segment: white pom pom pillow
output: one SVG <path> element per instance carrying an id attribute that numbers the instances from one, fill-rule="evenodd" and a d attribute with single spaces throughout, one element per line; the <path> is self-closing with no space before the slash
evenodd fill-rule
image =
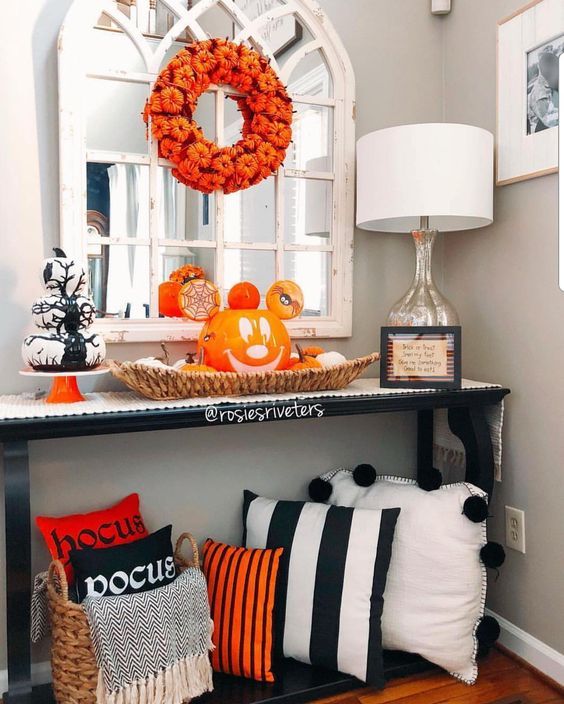
<path id="1" fill-rule="evenodd" d="M 468 684 L 475 683 L 478 670 L 476 660 L 478 644 L 491 645 L 499 634 L 496 621 L 484 616 L 487 580 L 485 562 L 496 567 L 503 562 L 503 549 L 495 543 L 486 543 L 487 493 L 469 483 L 445 485 L 434 491 L 424 491 L 414 480 L 388 476 L 377 476 L 370 465 L 360 465 L 356 476 L 361 485 L 356 482 L 352 471 L 342 469 L 325 474 L 310 485 L 310 497 L 336 505 L 368 509 L 399 507 L 401 511 L 397 522 L 384 598 L 382 622 L 383 648 L 416 653 Z M 498 560 L 488 558 L 492 548 Z"/>

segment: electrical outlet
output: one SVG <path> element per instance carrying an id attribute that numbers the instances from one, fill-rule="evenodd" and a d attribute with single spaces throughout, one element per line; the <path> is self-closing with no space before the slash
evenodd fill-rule
<path id="1" fill-rule="evenodd" d="M 509 506 L 505 506 L 506 546 L 522 553 L 526 553 L 525 544 L 525 515 L 524 511 Z"/>

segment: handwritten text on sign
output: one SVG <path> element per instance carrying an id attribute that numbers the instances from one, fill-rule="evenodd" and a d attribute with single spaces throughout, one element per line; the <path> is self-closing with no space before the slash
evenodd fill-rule
<path id="1" fill-rule="evenodd" d="M 394 339 L 393 344 L 393 354 L 392 359 L 393 375 L 397 377 L 413 376 L 432 377 L 442 377 L 447 376 L 447 351 L 448 339 L 430 340 L 418 339 L 402 340 Z"/>

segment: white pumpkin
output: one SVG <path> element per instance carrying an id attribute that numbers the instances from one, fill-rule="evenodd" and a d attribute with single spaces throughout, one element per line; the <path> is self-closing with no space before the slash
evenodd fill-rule
<path id="1" fill-rule="evenodd" d="M 97 367 L 104 361 L 106 353 L 106 346 L 102 337 L 96 334 L 84 335 L 80 333 L 44 333 L 42 334 L 32 334 L 25 338 L 22 347 L 22 358 L 27 365 L 38 371 L 59 372 L 86 371 Z"/>
<path id="2" fill-rule="evenodd" d="M 43 296 L 36 300 L 31 309 L 33 320 L 36 327 L 45 330 L 51 330 L 61 333 L 70 325 L 76 324 L 78 330 L 85 330 L 93 323 L 96 313 L 96 309 L 92 300 L 85 296 L 70 297 L 57 295 Z M 69 309 L 76 306 L 74 312 Z"/>
<path id="3" fill-rule="evenodd" d="M 87 286 L 87 279 L 86 274 L 82 266 L 72 258 L 68 258 L 62 250 L 55 248 L 55 257 L 48 258 L 44 260 L 42 273 L 44 286 L 46 290 L 59 293 L 59 295 L 76 296 L 84 292 Z"/>
<path id="4" fill-rule="evenodd" d="M 154 357 L 145 357 L 147 358 L 142 358 L 135 360 L 134 364 L 140 364 L 146 366 L 161 368 L 169 369 L 171 368 L 161 360 Z"/>
<path id="5" fill-rule="evenodd" d="M 340 353 L 336 351 L 330 351 L 319 354 L 316 358 L 319 363 L 325 368 L 331 368 L 339 365 L 347 361 L 346 357 Z"/>

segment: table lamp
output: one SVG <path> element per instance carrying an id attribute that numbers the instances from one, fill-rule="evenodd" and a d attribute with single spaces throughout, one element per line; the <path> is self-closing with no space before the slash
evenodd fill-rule
<path id="1" fill-rule="evenodd" d="M 416 267 L 414 280 L 409 290 L 392 308 L 388 317 L 388 325 L 435 326 L 459 325 L 459 319 L 455 309 L 438 290 L 433 280 L 431 267 L 432 251 L 438 230 L 450 232 L 485 227 L 493 222 L 493 135 L 486 130 L 462 124 L 431 123 L 408 125 L 379 130 L 363 136 L 357 143 L 357 226 L 363 229 L 384 232 L 412 232 L 416 251 Z"/>

